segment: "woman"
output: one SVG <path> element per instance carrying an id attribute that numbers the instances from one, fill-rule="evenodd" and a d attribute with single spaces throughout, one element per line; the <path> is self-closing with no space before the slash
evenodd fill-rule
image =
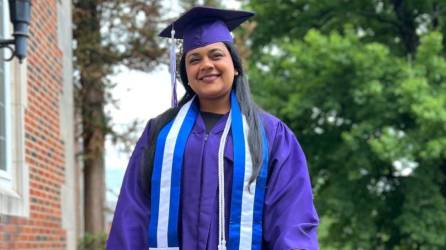
<path id="1" fill-rule="evenodd" d="M 159 34 L 164 37 L 170 37 L 174 28 L 176 38 L 183 39 L 183 54 L 180 64 L 180 74 L 186 93 L 178 106 L 149 121 L 133 152 L 123 183 L 106 249 L 218 249 L 318 249 L 317 238 L 318 217 L 314 208 L 310 182 L 304 154 L 291 130 L 281 121 L 257 108 L 252 99 L 240 58 L 234 46 L 230 31 L 253 15 L 249 12 L 223 10 L 204 7 L 194 7 Z"/>

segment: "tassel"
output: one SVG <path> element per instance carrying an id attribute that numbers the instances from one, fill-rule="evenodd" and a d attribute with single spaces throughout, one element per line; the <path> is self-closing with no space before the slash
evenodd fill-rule
<path id="1" fill-rule="evenodd" d="M 175 52 L 176 46 L 174 36 L 175 35 L 175 31 L 173 25 L 172 26 L 171 36 L 170 53 L 170 71 L 171 77 L 172 93 L 171 106 L 173 107 L 177 107 L 178 103 L 177 99 L 176 82 L 176 50 Z"/>

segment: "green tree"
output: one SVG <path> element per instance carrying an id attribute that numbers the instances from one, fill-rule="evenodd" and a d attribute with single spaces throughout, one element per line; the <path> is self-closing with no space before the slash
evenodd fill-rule
<path id="1" fill-rule="evenodd" d="M 106 78 L 116 72 L 116 66 L 121 65 L 137 70 L 150 71 L 162 60 L 163 51 L 160 47 L 157 38 L 157 25 L 163 21 L 160 17 L 161 6 L 159 0 L 74 0 L 73 5 L 73 15 L 75 48 L 74 52 L 76 72 L 76 78 L 80 87 L 77 92 L 76 101 L 80 115 L 82 135 L 84 178 L 84 196 L 85 228 L 86 232 L 96 235 L 104 231 L 105 180 L 104 151 L 105 138 L 109 133 L 118 136 L 111 128 L 110 119 L 104 112 L 104 106 L 110 99 L 109 91 L 114 85 Z"/>
<path id="2" fill-rule="evenodd" d="M 179 3 L 183 10 L 185 10 L 185 11 L 195 6 L 203 5 L 206 6 L 217 7 L 221 7 L 221 1 L 215 0 L 180 0 Z"/>
<path id="3" fill-rule="evenodd" d="M 322 0 L 270 1 L 250 0 L 249 5 L 256 13 L 257 27 L 250 37 L 254 72 L 251 77 L 255 94 L 264 107 L 284 119 L 297 134 L 307 153 L 310 163 L 319 211 L 327 220 L 323 228 L 326 243 L 337 248 L 366 249 L 443 249 L 446 244 L 443 234 L 445 224 L 446 170 L 444 113 L 446 108 L 445 101 L 445 66 L 446 2 L 441 0 L 378 0 L 338 1 Z"/>
<path id="4" fill-rule="evenodd" d="M 252 37 L 254 48 L 260 48 L 277 38 L 287 37 L 292 39 L 304 37 L 309 29 L 315 28 L 326 34 L 335 30 L 339 32 L 343 32 L 343 26 L 347 23 L 353 24 L 356 31 L 360 32 L 364 41 L 377 41 L 385 44 L 402 54 L 413 53 L 419 43 L 419 35 L 428 31 L 436 30 L 446 34 L 446 1 L 442 0 L 310 0 L 276 1 L 250 0 L 249 5 L 257 14 L 256 19 L 259 25 Z M 446 45 L 445 38 L 442 45 Z"/>
<path id="5" fill-rule="evenodd" d="M 444 173 L 446 165 L 446 61 L 443 56 L 442 37 L 439 33 L 432 33 L 423 37 L 412 59 L 401 58 L 393 54 L 388 46 L 379 43 L 365 42 L 358 37 L 355 28 L 346 28 L 341 36 L 337 31 L 326 35 L 311 29 L 302 40 L 285 38 L 264 49 L 251 69 L 250 77 L 255 95 L 263 107 L 280 117 L 294 130 L 308 157 L 318 210 L 322 218 L 329 218 L 328 232 L 322 240 L 323 245 L 343 249 L 444 249 L 446 242 L 445 182 Z"/>

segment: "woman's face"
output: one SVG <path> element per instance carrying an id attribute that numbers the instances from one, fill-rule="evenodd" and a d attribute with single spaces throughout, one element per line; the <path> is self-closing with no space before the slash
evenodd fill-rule
<path id="1" fill-rule="evenodd" d="M 189 84 L 193 91 L 197 94 L 200 99 L 220 99 L 228 96 L 233 84 L 235 72 L 234 65 L 230 54 L 226 46 L 221 42 L 212 44 L 191 50 L 186 54 L 185 61 L 187 76 Z"/>

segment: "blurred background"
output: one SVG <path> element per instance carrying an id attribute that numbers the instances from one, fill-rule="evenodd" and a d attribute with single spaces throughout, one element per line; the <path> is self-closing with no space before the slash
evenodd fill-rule
<path id="1" fill-rule="evenodd" d="M 0 63 L 0 249 L 103 249 L 129 157 L 147 121 L 169 108 L 171 88 L 168 67 L 168 41 L 158 38 L 157 34 L 164 26 L 184 11 L 195 5 L 204 5 L 254 11 L 257 15 L 235 32 L 236 42 L 247 69 L 253 95 L 260 106 L 281 119 L 293 130 L 306 154 L 313 187 L 315 204 L 321 219 L 319 234 L 321 249 L 358 249 L 425 250 L 446 249 L 446 1 L 442 0 L 243 0 L 239 1 L 157 0 L 0 0 L 0 37 L 2 44 Z M 19 20 L 11 9 L 19 2 L 31 4 L 26 59 L 19 63 L 18 45 L 3 46 L 5 39 L 12 39 Z"/>

